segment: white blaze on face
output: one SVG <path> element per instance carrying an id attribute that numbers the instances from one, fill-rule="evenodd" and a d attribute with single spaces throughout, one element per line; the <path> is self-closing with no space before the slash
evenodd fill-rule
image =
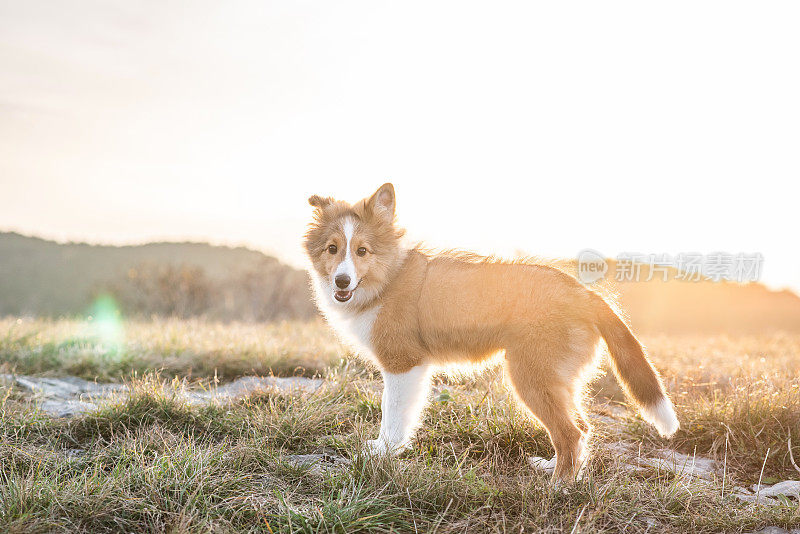
<path id="1" fill-rule="evenodd" d="M 346 218 L 343 223 L 343 227 L 346 243 L 345 259 L 338 265 L 333 274 L 332 284 L 338 289 L 335 283 L 336 277 L 343 274 L 349 275 L 350 283 L 344 290 L 352 291 L 358 283 L 355 266 L 352 258 L 351 247 L 351 242 L 353 237 L 355 226 L 351 218 Z"/>

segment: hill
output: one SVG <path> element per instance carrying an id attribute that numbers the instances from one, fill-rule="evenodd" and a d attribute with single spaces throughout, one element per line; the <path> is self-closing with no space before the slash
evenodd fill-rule
<path id="1" fill-rule="evenodd" d="M 259 321 L 282 319 L 309 319 L 317 314 L 310 297 L 306 274 L 258 251 L 199 243 L 152 243 L 134 246 L 101 246 L 78 243 L 63 244 L 13 233 L 0 233 L 0 315 L 38 315 L 53 316 L 85 313 L 98 294 L 114 294 L 124 314 L 188 317 L 202 315 L 213 319 Z M 617 295 L 636 332 L 661 333 L 715 333 L 756 334 L 780 331 L 800 333 L 800 297 L 790 291 L 772 291 L 758 283 L 741 284 L 708 281 L 692 282 L 676 280 L 673 272 L 666 283 L 657 277 L 648 282 L 606 282 L 600 289 Z M 574 262 L 561 262 L 559 266 L 574 273 Z M 614 280 L 614 262 L 611 266 L 607 279 Z M 646 267 L 640 280 L 646 280 Z"/>
<path id="2" fill-rule="evenodd" d="M 154 243 L 132 246 L 102 246 L 79 243 L 64 244 L 14 233 L 0 233 L 0 315 L 67 315 L 85 312 L 99 293 L 110 292 L 115 294 L 128 312 L 149 314 L 169 310 L 170 302 L 152 303 L 156 293 L 163 293 L 174 299 L 192 299 L 193 307 L 183 310 L 175 307 L 176 315 L 192 315 L 210 311 L 207 315 L 222 319 L 263 319 L 309 317 L 316 313 L 309 297 L 306 274 L 260 252 L 241 247 L 235 248 L 198 243 Z M 253 296 L 261 296 L 273 302 L 255 302 Z"/>

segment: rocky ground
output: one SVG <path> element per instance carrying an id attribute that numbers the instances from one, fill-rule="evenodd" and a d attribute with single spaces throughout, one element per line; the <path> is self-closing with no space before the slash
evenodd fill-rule
<path id="1" fill-rule="evenodd" d="M 15 385 L 33 409 L 54 418 L 72 418 L 87 414 L 102 408 L 124 402 L 131 392 L 130 386 L 116 383 L 99 383 L 70 376 L 56 378 L 5 374 L 0 376 L 0 383 Z M 638 451 L 632 443 L 620 440 L 602 445 L 613 455 L 628 460 L 620 466 L 624 471 L 641 474 L 651 471 L 668 472 L 683 484 L 694 487 L 706 485 L 711 489 L 725 478 L 725 466 L 714 460 L 694 454 L 690 455 L 665 448 L 649 450 L 645 455 Z M 219 386 L 203 388 L 176 387 L 165 384 L 165 388 L 192 407 L 213 404 L 222 405 L 246 398 L 254 393 L 273 392 L 301 392 L 312 393 L 322 387 L 324 380 L 317 378 L 293 377 L 261 377 L 247 376 Z M 732 496 L 742 501 L 767 506 L 779 506 L 791 502 L 800 503 L 800 480 L 785 480 L 766 483 L 761 480 L 747 486 L 738 485 L 722 486 L 722 494 Z M 332 449 L 316 453 L 283 455 L 283 460 L 314 475 L 329 473 L 350 465 L 351 460 Z M 528 458 L 531 467 L 552 474 L 552 461 L 536 456 Z M 789 530 L 773 525 L 758 531 L 767 534 L 800 533 L 800 529 Z M 610 415 L 594 415 L 608 425 L 614 425 L 618 422 Z M 84 454 L 82 449 L 68 449 L 65 454 L 75 457 Z M 657 527 L 658 521 L 652 520 L 653 528 Z"/>
<path id="2" fill-rule="evenodd" d="M 585 394 L 594 429 L 584 479 L 567 487 L 553 487 L 545 470 L 553 449 L 546 433 L 514 400 L 498 368 L 473 376 L 438 376 L 426 418 L 409 451 L 398 459 L 373 458 L 363 453 L 364 442 L 375 437 L 380 422 L 381 376 L 349 355 L 323 323 L 225 324 L 196 320 L 124 322 L 124 338 L 105 340 L 91 321 L 0 318 L 0 532 L 404 532 L 450 534 L 465 532 L 782 532 L 800 528 L 797 458 L 800 448 L 800 337 L 783 334 L 764 336 L 645 336 L 643 340 L 676 406 L 681 428 L 671 439 L 663 439 L 635 413 L 611 372 L 598 376 Z"/>

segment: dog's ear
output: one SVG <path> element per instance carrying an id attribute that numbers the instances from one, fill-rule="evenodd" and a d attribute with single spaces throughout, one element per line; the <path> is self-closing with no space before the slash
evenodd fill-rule
<path id="1" fill-rule="evenodd" d="M 367 205 L 373 214 L 390 222 L 394 220 L 396 200 L 394 188 L 391 183 L 385 183 L 368 199 Z"/>
<path id="2" fill-rule="evenodd" d="M 308 200 L 309 204 L 316 208 L 321 209 L 327 206 L 331 203 L 333 199 L 329 197 L 322 197 L 318 195 L 312 195 Z"/>

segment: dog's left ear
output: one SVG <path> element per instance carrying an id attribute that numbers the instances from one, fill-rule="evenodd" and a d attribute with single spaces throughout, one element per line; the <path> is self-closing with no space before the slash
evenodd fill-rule
<path id="1" fill-rule="evenodd" d="M 394 220 L 396 200 L 394 188 L 391 183 L 385 183 L 371 196 L 367 203 L 372 213 L 387 220 L 389 223 Z"/>
<path id="2" fill-rule="evenodd" d="M 333 200 L 329 197 L 325 198 L 318 195 L 312 195 L 308 200 L 309 204 L 313 206 L 318 209 L 321 209 L 329 205 Z"/>

